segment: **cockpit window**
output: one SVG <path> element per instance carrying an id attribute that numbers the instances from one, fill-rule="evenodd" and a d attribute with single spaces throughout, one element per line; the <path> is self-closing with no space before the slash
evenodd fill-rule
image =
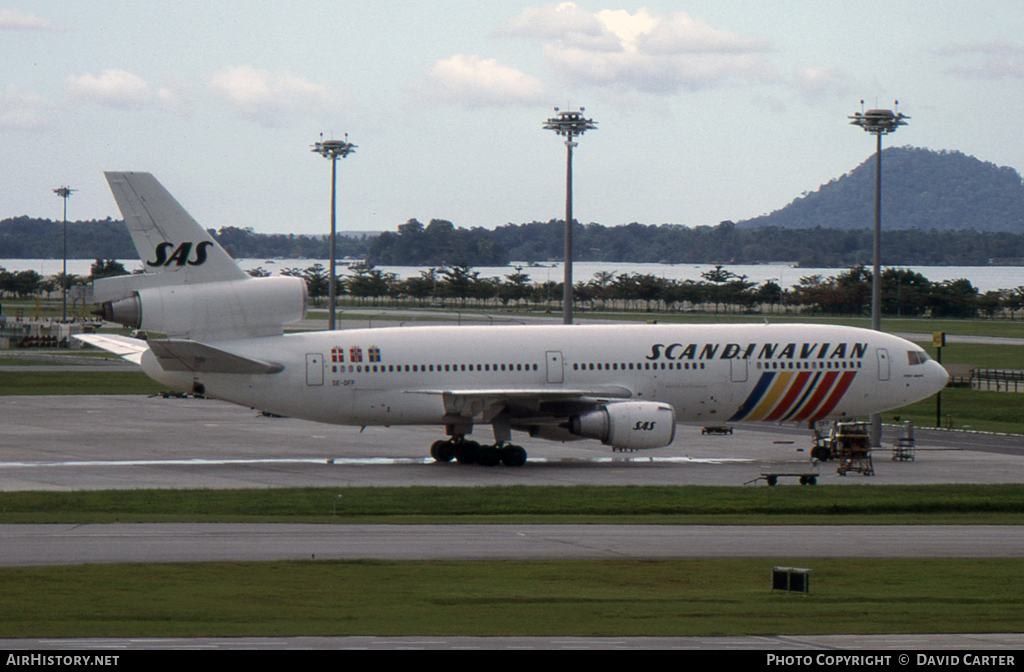
<path id="1" fill-rule="evenodd" d="M 928 355 L 922 351 L 908 351 L 908 361 L 911 366 L 916 365 L 922 364 L 928 361 L 929 359 Z"/>

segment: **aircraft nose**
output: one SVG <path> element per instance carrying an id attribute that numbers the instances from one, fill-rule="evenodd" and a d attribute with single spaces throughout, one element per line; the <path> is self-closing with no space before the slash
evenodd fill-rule
<path id="1" fill-rule="evenodd" d="M 929 395 L 940 392 L 947 384 L 949 380 L 949 375 L 946 369 L 940 364 L 933 359 L 925 363 L 927 364 L 926 378 L 927 384 L 930 391 Z"/>

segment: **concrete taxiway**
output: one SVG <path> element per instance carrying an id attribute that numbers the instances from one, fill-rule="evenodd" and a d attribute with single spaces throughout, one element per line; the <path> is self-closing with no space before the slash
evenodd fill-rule
<path id="1" fill-rule="evenodd" d="M 1024 557 L 1024 526 L 899 526 L 828 526 L 586 525 L 494 525 L 448 524 L 440 525 L 256 524 L 188 524 L 0 525 L 0 566 L 66 565 L 71 564 L 377 559 L 382 560 L 658 560 L 688 558 L 991 558 Z"/>
<path id="2" fill-rule="evenodd" d="M 812 436 L 806 429 L 738 426 L 732 435 L 702 435 L 699 427 L 680 426 L 674 446 L 641 453 L 615 455 L 594 441 L 563 445 L 514 437 L 531 455 L 522 469 L 438 464 L 426 456 L 430 443 L 441 436 L 439 428 L 405 427 L 359 429 L 263 416 L 251 410 L 212 400 L 106 396 L 0 397 L 0 491 L 162 488 L 262 488 L 306 486 L 620 485 L 743 485 L 775 466 L 808 462 Z M 117 562 L 164 562 L 355 558 L 402 559 L 772 557 L 1024 557 L 1024 528 L 1012 526 L 843 527 L 841 532 L 816 527 L 590 526 L 115 525 L 0 525 L 0 566 L 14 566 Z M 943 635 L 697 638 L 579 638 L 365 637 L 202 639 L 5 640 L 5 647 L 34 649 L 145 648 L 311 648 L 570 648 L 655 648 L 789 650 L 834 648 L 855 649 L 1019 648 L 1022 635 Z M 1020 483 L 1024 478 L 1024 437 L 920 431 L 914 462 L 891 461 L 888 447 L 875 454 L 875 476 L 837 475 L 833 463 L 821 464 L 818 484 L 969 483 Z M 799 487 L 791 478 L 779 487 Z"/>
<path id="3" fill-rule="evenodd" d="M 626 485 L 743 485 L 768 470 L 783 467 L 808 468 L 812 434 L 806 429 L 771 426 L 737 426 L 732 435 L 702 435 L 700 427 L 680 426 L 673 446 L 639 453 L 614 453 L 594 440 L 560 444 L 513 435 L 531 455 L 526 467 L 516 468 L 437 464 L 427 456 L 430 443 L 444 435 L 440 427 L 344 427 L 262 415 L 253 410 L 213 400 L 128 396 L 0 396 L 0 491 L 147 488 L 234 488 L 433 485 L 440 486 L 513 485 Z M 1024 481 L 1024 437 L 918 430 L 915 461 L 892 461 L 891 444 L 897 430 L 889 429 L 882 449 L 874 454 L 874 476 L 837 475 L 834 462 L 819 465 L 819 484 L 1018 483 Z M 481 426 L 475 439 L 491 440 L 489 428 Z M 781 480 L 782 485 L 796 484 L 795 479 Z"/>

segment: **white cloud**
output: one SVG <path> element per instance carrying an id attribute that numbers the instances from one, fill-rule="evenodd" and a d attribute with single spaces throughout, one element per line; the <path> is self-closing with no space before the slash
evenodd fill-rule
<path id="1" fill-rule="evenodd" d="M 817 103 L 829 98 L 837 98 L 849 95 L 854 89 L 854 80 L 849 74 L 839 70 L 817 67 L 797 68 L 794 77 L 794 86 L 808 103 Z"/>
<path id="2" fill-rule="evenodd" d="M 32 13 L 24 13 L 13 10 L 0 10 L 0 30 L 20 29 L 21 30 L 52 30 L 53 26 L 50 22 Z"/>
<path id="3" fill-rule="evenodd" d="M 4 90 L 0 90 L 0 128 L 19 130 L 42 130 L 50 126 L 50 120 L 48 111 L 51 107 L 41 95 L 31 92 L 23 92 L 13 85 L 8 85 Z"/>
<path id="4" fill-rule="evenodd" d="M 542 41 L 545 59 L 569 83 L 582 83 L 604 87 L 621 87 L 649 93 L 673 94 L 682 89 L 698 90 L 736 81 L 763 83 L 780 81 L 781 77 L 765 55 L 771 51 L 771 45 L 763 40 L 716 28 L 683 12 L 665 16 L 656 15 L 643 8 L 633 13 L 624 10 L 604 10 L 594 14 L 581 9 L 573 3 L 564 3 L 555 7 L 529 8 L 506 24 L 501 33 Z"/>
<path id="5" fill-rule="evenodd" d="M 98 75 L 86 74 L 79 76 L 71 76 L 66 79 L 66 89 L 71 96 L 83 100 L 94 102 L 103 106 L 119 109 L 135 109 L 147 107 L 157 98 L 148 83 L 140 77 L 124 70 L 108 69 Z"/>
<path id="6" fill-rule="evenodd" d="M 539 8 L 527 8 L 517 17 L 509 21 L 498 33 L 511 36 L 524 37 L 546 41 L 559 41 L 568 45 L 595 50 L 619 50 L 619 41 L 596 15 L 581 9 L 572 3 L 564 3 L 557 6 L 547 6 Z"/>
<path id="7" fill-rule="evenodd" d="M 428 81 L 419 91 L 428 99 L 465 104 L 469 107 L 498 106 L 514 104 L 531 104 L 543 101 L 545 94 L 544 86 L 540 81 L 513 68 L 499 64 L 495 59 L 485 59 L 475 55 L 459 55 L 437 61 L 428 74 Z"/>
<path id="8" fill-rule="evenodd" d="M 1007 79 L 1024 79 L 1024 48 L 1004 42 L 989 42 L 987 43 L 963 44 L 949 45 L 937 51 L 938 55 L 952 60 L 957 63 L 947 69 L 945 73 L 968 79 L 992 80 Z"/>
<path id="9" fill-rule="evenodd" d="M 297 117 L 309 114 L 320 115 L 336 114 L 343 108 L 341 95 L 325 85 L 317 84 L 296 76 L 287 71 L 275 73 L 246 66 L 240 66 L 227 69 L 214 75 L 209 81 L 210 88 L 222 98 L 238 110 L 242 115 L 267 127 L 276 127 L 288 125 Z"/>
<path id="10" fill-rule="evenodd" d="M 771 45 L 765 40 L 743 36 L 733 32 L 714 28 L 699 18 L 693 18 L 682 11 L 664 19 L 653 19 L 649 21 L 649 28 L 637 33 L 634 39 L 641 40 L 643 51 L 652 54 L 728 54 L 761 53 L 772 51 Z"/>

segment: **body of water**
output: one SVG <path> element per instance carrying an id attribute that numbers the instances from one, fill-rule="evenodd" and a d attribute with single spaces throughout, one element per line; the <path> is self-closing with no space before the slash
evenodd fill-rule
<path id="1" fill-rule="evenodd" d="M 1024 266 L 941 267 L 919 266 L 899 266 L 918 272 L 933 282 L 966 278 L 981 292 L 1014 288 L 1024 286 Z M 670 279 L 701 281 L 701 274 L 714 268 L 715 264 L 681 264 L 573 262 L 574 282 L 589 281 L 596 273 L 605 272 L 620 274 L 649 274 Z M 749 280 L 759 284 L 771 280 L 788 290 L 804 277 L 818 275 L 828 278 L 842 273 L 846 269 L 826 268 L 798 268 L 787 264 L 735 265 L 724 264 L 726 269 L 738 275 L 746 275 Z M 563 275 L 562 263 L 552 262 L 531 267 L 523 262 L 501 267 L 475 267 L 482 277 L 506 277 L 516 272 L 515 266 L 520 266 L 533 282 L 561 282 Z M 289 268 L 304 269 L 317 263 L 328 266 L 328 260 L 302 259 L 242 259 L 238 261 L 245 270 L 261 268 L 273 275 Z M 62 268 L 62 259 L 8 259 L 0 261 L 0 266 L 10 271 L 34 270 L 44 276 L 59 274 Z M 381 270 L 395 274 L 401 279 L 417 276 L 429 267 L 412 267 L 380 266 Z M 68 260 L 68 272 L 77 275 L 89 275 L 93 260 Z M 129 271 L 142 267 L 142 261 L 135 260 L 120 260 Z M 344 276 L 348 270 L 339 265 L 339 275 Z"/>

